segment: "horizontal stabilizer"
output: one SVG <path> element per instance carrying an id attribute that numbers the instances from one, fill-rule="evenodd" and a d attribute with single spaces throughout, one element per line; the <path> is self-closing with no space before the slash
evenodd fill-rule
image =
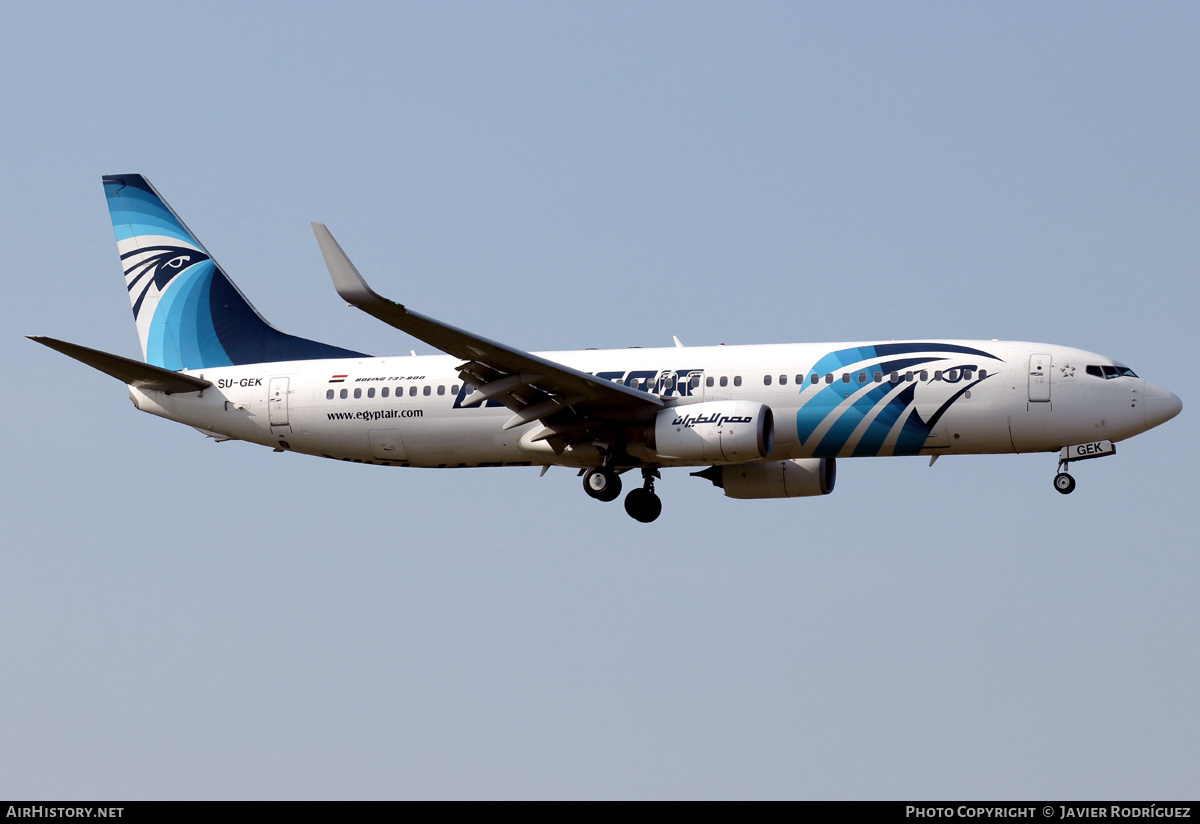
<path id="1" fill-rule="evenodd" d="M 120 356 L 44 336 L 27 336 L 32 340 L 64 354 L 139 389 L 175 393 L 197 392 L 212 386 L 212 382 L 194 376 L 176 372 Z"/>

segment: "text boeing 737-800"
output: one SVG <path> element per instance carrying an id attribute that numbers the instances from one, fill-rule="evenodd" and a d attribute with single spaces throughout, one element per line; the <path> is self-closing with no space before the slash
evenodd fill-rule
<path id="1" fill-rule="evenodd" d="M 1060 452 L 1054 488 L 1067 494 L 1075 488 L 1070 462 L 1115 454 L 1115 444 L 1179 415 L 1181 399 L 1110 358 L 1074 348 L 1022 342 L 940 340 L 692 347 L 528 353 L 435 320 L 381 297 L 368 286 L 324 225 L 312 224 L 336 289 L 348 303 L 446 353 L 442 356 L 378 358 L 286 334 L 267 324 L 144 176 L 129 174 L 102 178 L 145 362 L 45 337 L 32 338 L 126 383 L 136 408 L 192 426 L 218 440 L 240 439 L 284 450 L 356 462 L 408 467 L 565 466 L 579 469 L 587 495 L 608 502 L 620 495 L 621 473 L 640 469 L 642 483 L 627 494 L 624 507 L 634 519 L 650 523 L 662 510 L 653 485 L 662 467 L 707 467 L 697 472 L 735 499 L 825 495 L 834 489 L 836 458 L 877 456 Z"/>

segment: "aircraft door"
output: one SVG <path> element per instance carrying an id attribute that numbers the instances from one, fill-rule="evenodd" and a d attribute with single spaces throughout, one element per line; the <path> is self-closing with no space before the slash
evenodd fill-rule
<path id="1" fill-rule="evenodd" d="M 269 415 L 269 422 L 272 427 L 289 425 L 288 400 L 289 388 L 289 379 L 285 377 L 270 378 L 268 399 Z"/>
<path id="2" fill-rule="evenodd" d="M 1048 354 L 1032 354 L 1029 361 L 1028 398 L 1029 402 L 1049 402 L 1051 398 L 1051 372 L 1052 356 Z"/>

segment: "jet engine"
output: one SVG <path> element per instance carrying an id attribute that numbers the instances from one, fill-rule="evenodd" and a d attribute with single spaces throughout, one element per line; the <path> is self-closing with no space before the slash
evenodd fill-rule
<path id="1" fill-rule="evenodd" d="M 833 491 L 836 477 L 836 464 L 834 458 L 811 458 L 768 462 L 757 462 L 711 467 L 707 470 L 691 474 L 710 480 L 714 485 L 723 488 L 726 496 L 739 499 L 795 497 L 825 495 Z"/>
<path id="2" fill-rule="evenodd" d="M 711 401 L 661 410 L 647 431 L 646 446 L 659 457 L 699 462 L 726 463 L 740 463 L 765 458 L 773 446 L 773 416 L 770 408 L 763 404 L 749 401 Z"/>

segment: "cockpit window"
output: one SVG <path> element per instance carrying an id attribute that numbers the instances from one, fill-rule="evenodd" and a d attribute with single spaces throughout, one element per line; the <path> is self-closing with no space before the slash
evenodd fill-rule
<path id="1" fill-rule="evenodd" d="M 1087 374 L 1109 380 L 1119 377 L 1131 377 L 1136 378 L 1137 376 L 1132 370 L 1125 366 L 1107 365 L 1087 365 L 1086 370 Z"/>

